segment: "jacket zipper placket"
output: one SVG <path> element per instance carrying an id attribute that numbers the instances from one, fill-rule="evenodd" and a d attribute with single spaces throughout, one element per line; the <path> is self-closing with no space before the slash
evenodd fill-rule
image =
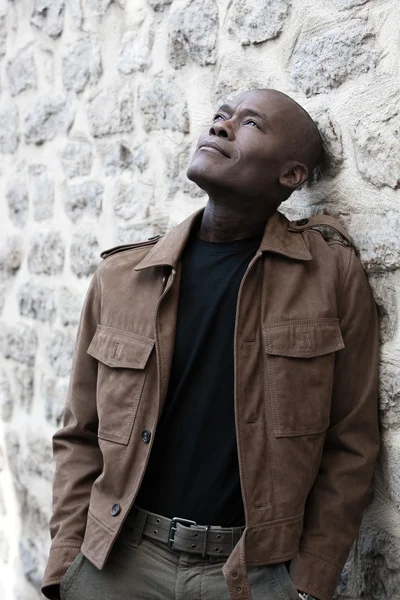
<path id="1" fill-rule="evenodd" d="M 234 334 L 234 369 L 235 373 L 234 388 L 234 405 L 235 419 L 236 437 L 238 456 L 239 470 L 241 491 L 245 515 L 245 525 L 248 526 L 248 513 L 247 500 L 244 487 L 244 482 L 241 447 L 241 441 L 239 435 L 237 401 L 237 368 L 238 360 L 237 337 L 241 296 L 243 287 L 249 273 L 254 265 L 263 254 L 262 252 L 258 252 L 250 262 L 239 286 L 238 297 L 236 307 L 235 325 Z"/>

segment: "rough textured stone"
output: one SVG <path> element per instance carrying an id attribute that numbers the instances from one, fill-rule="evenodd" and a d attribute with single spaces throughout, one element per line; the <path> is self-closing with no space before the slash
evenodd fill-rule
<path id="1" fill-rule="evenodd" d="M 133 150 L 133 161 L 135 166 L 142 172 L 145 170 L 148 165 L 149 161 L 149 154 L 147 150 L 142 146 L 139 146 Z"/>
<path id="2" fill-rule="evenodd" d="M 166 153 L 167 174 L 168 180 L 169 194 L 172 198 L 177 192 L 182 191 L 195 198 L 204 196 L 205 192 L 187 178 L 186 173 L 191 157 L 192 152 L 190 145 L 180 147 L 179 151 L 170 151 Z"/>
<path id="3" fill-rule="evenodd" d="M 70 178 L 81 176 L 89 175 L 92 168 L 92 148 L 91 143 L 82 137 L 81 139 L 71 140 L 66 143 L 61 153 L 61 163 L 65 173 Z"/>
<path id="4" fill-rule="evenodd" d="M 400 226 L 400 217 L 395 211 L 388 211 L 384 214 L 376 212 L 367 215 L 363 214 L 355 213 L 347 217 L 347 228 L 356 246 L 360 252 L 362 261 L 366 270 L 371 273 L 380 273 L 388 271 L 392 271 L 400 268 L 400 237 L 398 233 Z"/>
<path id="5" fill-rule="evenodd" d="M 46 377 L 42 377 L 42 395 L 44 399 L 45 419 L 52 425 L 57 428 L 61 426 L 67 393 L 68 385 L 57 379 Z"/>
<path id="6" fill-rule="evenodd" d="M 107 12 L 110 6 L 113 2 L 113 0 L 87 0 L 87 8 L 90 13 L 95 16 L 100 16 L 100 17 L 104 16 Z"/>
<path id="7" fill-rule="evenodd" d="M 11 420 L 13 413 L 14 403 L 7 374 L 4 370 L 0 370 L 0 418 L 6 422 Z"/>
<path id="8" fill-rule="evenodd" d="M 374 49 L 374 37 L 362 19 L 352 19 L 346 23 L 325 32 L 309 36 L 304 39 L 300 38 L 292 56 L 291 77 L 293 83 L 308 96 L 329 91 L 338 87 L 350 77 L 355 77 L 367 72 L 374 68 L 377 59 Z"/>
<path id="9" fill-rule="evenodd" d="M 83 217 L 99 217 L 102 207 L 102 195 L 104 190 L 103 185 L 96 181 L 92 181 L 88 180 L 81 183 L 74 183 L 68 182 L 66 186 L 65 192 L 64 209 L 69 218 L 75 223 Z"/>
<path id="10" fill-rule="evenodd" d="M 174 0 L 170 10 L 168 22 L 169 28 L 169 43 L 168 47 L 169 61 L 174 68 L 181 68 L 190 60 L 203 66 L 216 63 L 217 54 L 216 50 L 219 22 L 217 3 L 212 0 Z"/>
<path id="11" fill-rule="evenodd" d="M 291 5 L 291 0 L 234 0 L 229 8 L 228 29 L 229 33 L 236 35 L 239 38 L 242 45 L 257 44 L 275 38 L 280 34 L 282 30 Z"/>
<path id="12" fill-rule="evenodd" d="M 52 177 L 49 172 L 48 168 L 42 164 L 33 164 L 29 166 L 29 170 L 31 193 L 31 197 L 33 205 L 33 215 L 36 221 L 40 221 L 52 218 L 53 214 L 54 196 L 54 182 Z"/>
<path id="13" fill-rule="evenodd" d="M 120 181 L 117 188 L 113 201 L 115 214 L 119 217 L 126 220 L 133 218 L 137 221 L 148 219 L 150 212 L 150 208 L 154 201 L 154 191 L 153 187 L 142 182 L 132 181 Z"/>
<path id="14" fill-rule="evenodd" d="M 366 4 L 369 0 L 332 0 L 334 4 L 338 10 L 343 10 Z"/>
<path id="15" fill-rule="evenodd" d="M 88 84 L 95 85 L 102 74 L 102 64 L 100 47 L 97 39 L 93 36 L 88 36 L 68 45 L 64 52 L 62 60 L 62 76 L 64 85 L 67 90 L 73 90 L 76 92 L 82 92 Z"/>
<path id="16" fill-rule="evenodd" d="M 325 108 L 315 112 L 311 115 L 318 127 L 323 142 L 324 152 L 324 158 L 322 166 L 323 174 L 333 176 L 337 174 L 344 161 L 344 155 L 341 130 L 339 123 L 334 118 L 330 111 Z"/>
<path id="17" fill-rule="evenodd" d="M 173 0 L 147 0 L 150 6 L 156 11 L 164 10 L 165 8 L 171 4 Z"/>
<path id="18" fill-rule="evenodd" d="M 9 278 L 16 274 L 21 265 L 23 255 L 22 248 L 22 239 L 20 235 L 13 234 L 2 240 L 0 248 L 0 280 Z"/>
<path id="19" fill-rule="evenodd" d="M 380 341 L 383 343 L 390 341 L 395 337 L 398 327 L 398 315 L 397 306 L 396 285 L 394 280 L 386 274 L 384 277 L 370 277 L 369 281 L 373 291 L 378 310 L 380 323 Z"/>
<path id="20" fill-rule="evenodd" d="M 104 171 L 107 176 L 113 175 L 124 171 L 133 169 L 133 158 L 131 150 L 122 143 L 117 143 L 108 148 L 104 158 Z"/>
<path id="21" fill-rule="evenodd" d="M 7 39 L 8 35 L 7 26 L 7 19 L 6 15 L 2 14 L 1 16 L 0 14 L 0 58 L 4 56 L 6 53 Z"/>
<path id="22" fill-rule="evenodd" d="M 64 96 L 59 94 L 53 95 L 46 94 L 37 101 L 32 110 L 28 111 L 24 118 L 24 123 L 25 127 L 24 132 L 26 143 L 32 143 L 39 144 L 52 139 L 57 135 L 66 134 L 69 130 L 73 122 L 75 114 L 72 103 Z"/>
<path id="23" fill-rule="evenodd" d="M 78 324 L 83 302 L 81 295 L 65 286 L 62 286 L 59 291 L 58 299 L 59 315 L 60 321 L 63 326 L 74 325 Z"/>
<path id="24" fill-rule="evenodd" d="M 91 229 L 86 227 L 81 229 L 73 235 L 70 251 L 70 256 L 71 270 L 79 277 L 89 276 L 94 273 L 95 270 L 100 261 L 100 249 L 96 235 Z"/>
<path id="25" fill-rule="evenodd" d="M 398 509 L 400 510 L 400 473 L 397 467 L 400 463 L 400 432 L 397 431 L 385 436 L 385 443 L 381 451 L 381 458 L 383 481 L 389 497 Z M 400 581 L 400 573 L 399 574 L 399 583 Z M 398 566 L 400 571 L 400 563 Z"/>
<path id="26" fill-rule="evenodd" d="M 0 112 L 0 152 L 4 154 L 7 153 L 15 153 L 18 147 L 20 138 L 18 129 L 19 115 L 17 107 L 12 107 Z"/>
<path id="27" fill-rule="evenodd" d="M 11 95 L 15 96 L 27 89 L 31 88 L 36 89 L 37 87 L 37 74 L 33 50 L 32 46 L 29 45 L 18 52 L 15 57 L 8 61 L 6 71 Z"/>
<path id="28" fill-rule="evenodd" d="M 58 330 L 53 333 L 46 346 L 46 353 L 47 359 L 53 368 L 57 376 L 63 377 L 69 374 L 71 369 L 73 353 L 75 341 L 75 336 L 67 329 L 62 331 Z"/>
<path id="29" fill-rule="evenodd" d="M 46 438 L 40 437 L 36 434 L 30 431 L 27 436 L 27 456 L 25 460 L 25 466 L 26 470 L 29 475 L 36 475 L 45 480 L 51 483 L 53 476 L 54 470 L 51 441 Z"/>
<path id="30" fill-rule="evenodd" d="M 52 323 L 55 319 L 56 311 L 54 292 L 51 287 L 36 283 L 32 280 L 20 286 L 17 295 L 20 315 L 44 322 L 48 322 Z"/>
<path id="31" fill-rule="evenodd" d="M 16 397 L 19 401 L 21 407 L 29 413 L 31 412 L 34 393 L 34 387 L 35 371 L 32 367 L 24 365 L 16 365 L 13 370 L 14 377 L 15 393 Z"/>
<path id="32" fill-rule="evenodd" d="M 376 113 L 365 115 L 359 121 L 354 130 L 353 137 L 355 145 L 355 154 L 358 168 L 363 178 L 379 188 L 388 186 L 396 190 L 400 188 L 400 109 L 396 108 L 389 117 L 376 118 Z"/>
<path id="33" fill-rule="evenodd" d="M 75 26 L 80 29 L 82 28 L 84 18 L 83 13 L 82 7 L 81 0 L 67 0 L 67 5 L 73 21 Z"/>
<path id="34" fill-rule="evenodd" d="M 145 241 L 150 237 L 163 234 L 165 231 L 166 225 L 165 221 L 161 223 L 155 221 L 151 222 L 143 221 L 139 223 L 133 223 L 126 226 L 118 226 L 116 234 L 116 244 L 124 244 L 135 243 Z"/>
<path id="35" fill-rule="evenodd" d="M 400 430 L 400 371 L 396 362 L 386 362 L 381 364 L 380 371 L 380 411 L 381 423 L 384 428 L 388 428 Z"/>
<path id="36" fill-rule="evenodd" d="M 141 87 L 139 91 L 140 103 L 144 124 L 145 130 L 150 131 L 153 129 L 170 129 L 174 131 L 181 131 L 188 134 L 190 128 L 187 101 L 184 92 L 178 87 L 175 79 L 171 76 L 158 75 Z"/>
<path id="37" fill-rule="evenodd" d="M 55 275 L 61 273 L 63 269 L 65 253 L 63 240 L 59 232 L 50 230 L 41 230 L 33 236 L 30 245 L 28 256 L 28 266 L 31 273 L 50 275 Z"/>
<path id="38" fill-rule="evenodd" d="M 130 74 L 139 71 L 144 71 L 151 66 L 151 55 L 154 39 L 154 28 L 151 19 L 146 19 L 135 28 L 126 32 L 122 37 L 118 63 L 118 67 L 121 72 L 125 74 Z"/>
<path id="39" fill-rule="evenodd" d="M 92 135 L 95 137 L 101 137 L 107 135 L 132 131 L 134 126 L 133 123 L 133 99 L 131 91 L 128 87 L 124 87 L 118 90 L 111 90 L 101 92 L 88 102 L 87 114 L 91 128 Z"/>
<path id="40" fill-rule="evenodd" d="M 33 10 L 31 18 L 31 23 L 52 38 L 57 38 L 63 32 L 64 20 L 64 0 L 34 0 Z"/>
<path id="41" fill-rule="evenodd" d="M 54 85 L 54 73 L 55 69 L 54 60 L 54 55 L 53 51 L 47 48 L 41 48 L 41 60 L 44 73 L 46 81 L 51 85 Z"/>
<path id="42" fill-rule="evenodd" d="M 29 365 L 34 365 L 37 346 L 37 337 L 34 329 L 23 323 L 18 323 L 9 327 L 5 328 L 5 342 L 3 345 L 3 353 L 5 358 L 9 358 L 21 363 Z"/>
<path id="43" fill-rule="evenodd" d="M 22 228 L 25 226 L 28 218 L 29 201 L 27 188 L 24 179 L 20 177 L 7 186 L 6 197 L 7 199 L 9 216 L 12 221 L 17 227 Z"/>

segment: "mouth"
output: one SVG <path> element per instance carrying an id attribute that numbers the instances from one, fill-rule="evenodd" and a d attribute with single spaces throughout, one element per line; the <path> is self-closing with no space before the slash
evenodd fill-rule
<path id="1" fill-rule="evenodd" d="M 230 158 L 230 156 L 220 145 L 215 142 L 211 141 L 207 141 L 209 142 L 204 142 L 199 146 L 199 150 L 214 151 L 216 151 L 224 156 L 228 158 Z"/>

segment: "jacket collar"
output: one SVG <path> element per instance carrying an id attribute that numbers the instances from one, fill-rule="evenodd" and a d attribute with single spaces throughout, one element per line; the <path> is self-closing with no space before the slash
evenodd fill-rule
<path id="1" fill-rule="evenodd" d="M 177 269 L 178 262 L 191 232 L 197 224 L 204 211 L 204 207 L 191 215 L 186 219 L 161 238 L 141 262 L 135 268 L 136 271 L 151 267 L 167 265 Z M 306 245 L 302 235 L 288 231 L 289 220 L 277 210 L 268 220 L 261 243 L 259 248 L 259 252 L 270 252 L 279 254 L 294 259 L 307 261 L 313 259 Z"/>

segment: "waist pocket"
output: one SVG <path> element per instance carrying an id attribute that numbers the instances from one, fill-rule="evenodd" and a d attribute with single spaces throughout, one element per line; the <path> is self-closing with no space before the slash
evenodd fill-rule
<path id="1" fill-rule="evenodd" d="M 98 360 L 97 389 L 97 406 L 99 422 L 98 438 L 122 444 L 128 444 L 137 412 L 147 372 L 146 366 L 155 343 L 153 339 L 127 331 L 103 325 L 97 325 L 96 331 L 87 350 L 89 354 Z"/>
<path id="2" fill-rule="evenodd" d="M 324 431 L 329 427 L 331 398 L 335 363 L 335 353 L 344 347 L 338 318 L 314 318 L 275 322 L 263 327 L 264 346 L 266 355 L 266 370 L 272 407 L 274 431 L 276 437 L 285 437 L 316 434 Z"/>

